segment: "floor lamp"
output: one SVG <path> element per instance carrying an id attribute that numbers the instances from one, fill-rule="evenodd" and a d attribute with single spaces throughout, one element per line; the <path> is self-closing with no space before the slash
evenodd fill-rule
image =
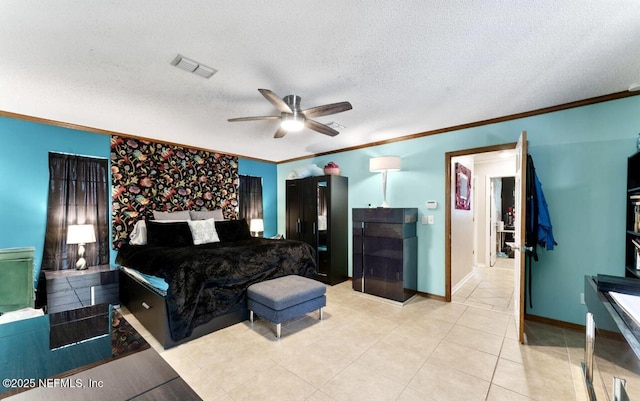
<path id="1" fill-rule="evenodd" d="M 370 159 L 369 168 L 370 172 L 382 172 L 382 180 L 383 202 L 381 207 L 385 208 L 389 207 L 386 196 L 387 180 L 387 173 L 390 171 L 399 171 L 401 164 L 401 157 L 397 156 L 382 156 L 380 157 L 375 157 Z"/>

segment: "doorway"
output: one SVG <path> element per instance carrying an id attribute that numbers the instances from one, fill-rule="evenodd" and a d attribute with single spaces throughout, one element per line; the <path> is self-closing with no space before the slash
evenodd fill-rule
<path id="1" fill-rule="evenodd" d="M 454 230 L 459 230 L 457 219 L 453 219 L 455 212 L 457 215 L 458 204 L 459 182 L 455 181 L 458 169 L 457 164 L 455 170 L 453 161 L 458 157 L 472 158 L 481 157 L 490 153 L 509 150 L 515 150 L 515 216 L 514 245 L 513 286 L 514 290 L 512 307 L 519 341 L 524 343 L 524 274 L 524 260 L 522 256 L 522 248 L 515 245 L 524 243 L 524 220 L 526 212 L 524 178 L 526 174 L 526 166 L 527 144 L 526 131 L 522 131 L 517 143 L 507 144 L 448 152 L 445 155 L 445 297 L 447 301 L 452 301 L 452 278 L 455 273 L 457 280 L 461 274 L 452 268 L 454 257 L 458 258 L 459 253 L 468 258 L 469 250 L 469 242 L 471 242 L 472 261 L 477 258 L 477 232 L 483 232 L 474 225 L 473 230 L 475 234 L 471 241 L 459 241 L 455 236 Z M 485 186 L 483 180 L 472 179 L 475 175 L 471 171 L 467 177 L 472 182 L 474 187 L 480 183 Z M 473 203 L 479 199 L 472 192 Z M 476 163 L 467 163 L 473 166 Z"/>
<path id="2" fill-rule="evenodd" d="M 515 216 L 515 176 L 493 176 L 487 177 L 488 185 L 486 192 L 487 219 L 478 219 L 477 223 L 480 229 L 484 228 L 488 233 L 488 241 L 486 241 L 484 264 L 480 260 L 475 266 L 485 266 L 494 267 L 499 260 L 502 267 L 506 264 L 501 259 L 505 258 L 514 259 L 513 247 L 515 230 L 514 224 Z M 512 164 L 516 164 L 514 160 L 510 160 Z M 479 248 L 478 253 L 483 251 Z"/>
<path id="3" fill-rule="evenodd" d="M 509 312 L 513 307 L 514 273 L 514 221 L 515 201 L 514 196 L 515 150 L 502 150 L 455 157 L 450 162 L 458 168 L 461 164 L 470 170 L 472 200 L 470 210 L 459 210 L 457 202 L 451 210 L 451 242 L 452 246 L 451 271 L 452 301 L 472 306 L 504 312 Z M 457 177 L 452 180 L 457 191 Z"/>

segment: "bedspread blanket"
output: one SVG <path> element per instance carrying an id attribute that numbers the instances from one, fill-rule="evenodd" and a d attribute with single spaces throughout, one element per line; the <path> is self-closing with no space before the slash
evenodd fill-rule
<path id="1" fill-rule="evenodd" d="M 299 241 L 254 238 L 235 242 L 218 243 L 181 247 L 160 247 L 123 245 L 117 254 L 116 263 L 149 274 L 164 278 L 168 285 L 166 297 L 169 323 L 172 339 L 178 341 L 189 336 L 194 328 L 216 317 L 237 309 L 242 305 L 246 305 L 246 289 L 252 284 L 262 281 L 292 274 L 308 277 L 313 277 L 317 270 L 313 250 L 308 244 Z"/>

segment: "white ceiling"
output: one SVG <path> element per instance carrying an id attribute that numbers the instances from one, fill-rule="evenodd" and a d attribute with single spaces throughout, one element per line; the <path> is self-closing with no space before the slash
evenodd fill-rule
<path id="1" fill-rule="evenodd" d="M 140 0 L 136 1 L 4 0 L 0 2 L 0 110 L 273 161 L 284 160 L 542 108 L 626 90 L 633 82 L 640 82 L 640 0 L 435 1 L 282 1 Z M 302 97 L 302 108 L 349 100 L 354 110 L 316 119 L 324 124 L 334 121 L 346 127 L 333 139 L 310 130 L 273 140 L 278 123 L 271 121 L 229 123 L 228 118 L 262 115 L 279 115 L 277 111 L 256 89 L 267 88 L 282 96 L 294 93 Z M 204 79 L 169 65 L 178 53 L 219 70 L 211 79 Z"/>

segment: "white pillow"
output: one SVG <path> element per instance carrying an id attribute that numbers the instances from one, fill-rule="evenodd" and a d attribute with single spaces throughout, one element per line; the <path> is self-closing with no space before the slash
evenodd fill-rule
<path id="1" fill-rule="evenodd" d="M 216 221 L 220 221 L 224 220 L 222 209 L 216 209 L 214 210 L 189 211 L 191 221 L 192 220 L 204 220 L 212 218 L 216 220 Z"/>
<path id="2" fill-rule="evenodd" d="M 217 232 L 215 228 L 215 219 L 212 218 L 204 220 L 194 220 L 186 221 L 189 225 L 192 235 L 194 245 L 206 244 L 207 243 L 220 242 Z"/>
<path id="3" fill-rule="evenodd" d="M 183 210 L 184 211 L 167 212 L 153 211 L 154 220 L 191 220 L 190 216 L 189 211 Z"/>
<path id="4" fill-rule="evenodd" d="M 147 232 L 145 220 L 138 220 L 134 226 L 133 231 L 129 235 L 129 244 L 134 245 L 146 245 L 147 241 Z"/>

